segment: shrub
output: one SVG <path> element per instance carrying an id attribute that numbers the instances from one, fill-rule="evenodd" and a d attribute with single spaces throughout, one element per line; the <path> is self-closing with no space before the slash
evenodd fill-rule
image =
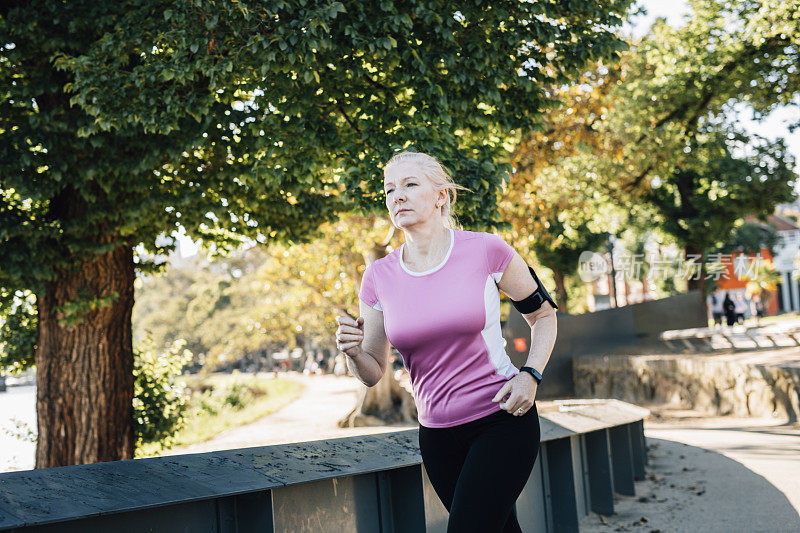
<path id="1" fill-rule="evenodd" d="M 163 450 L 173 445 L 175 434 L 183 427 L 186 413 L 188 395 L 183 384 L 175 381 L 184 366 L 192 361 L 192 353 L 187 349 L 181 350 L 187 341 L 180 339 L 164 352 L 156 354 L 149 339 L 144 350 L 134 350 L 134 380 L 133 419 L 137 448 L 145 443 L 158 443 Z"/>

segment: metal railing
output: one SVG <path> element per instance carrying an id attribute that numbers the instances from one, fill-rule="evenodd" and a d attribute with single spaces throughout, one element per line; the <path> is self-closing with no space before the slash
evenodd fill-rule
<path id="1" fill-rule="evenodd" d="M 419 453 L 417 428 L 396 432 L 210 452 L 22 471 L 0 474 L 0 530 L 18 532 L 243 532 L 445 532 L 448 514 L 429 482 Z M 647 456 L 642 422 L 650 411 L 618 400 L 565 400 L 537 403 L 541 430 L 541 449 L 529 479 L 515 505 L 523 530 L 533 532 L 577 532 L 580 518 L 592 511 L 607 515 L 613 514 L 614 494 L 634 495 L 634 480 L 644 479 Z"/>

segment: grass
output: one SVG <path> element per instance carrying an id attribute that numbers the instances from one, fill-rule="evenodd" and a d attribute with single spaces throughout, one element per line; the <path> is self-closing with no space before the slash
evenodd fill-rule
<path id="1" fill-rule="evenodd" d="M 176 433 L 172 447 L 183 446 L 203 442 L 226 430 L 244 425 L 259 419 L 277 410 L 297 398 L 306 387 L 302 384 L 288 379 L 257 376 L 235 372 L 231 374 L 189 375 L 179 377 L 176 381 L 185 383 L 189 395 L 184 427 Z M 163 452 L 160 443 L 147 443 L 136 450 L 136 458 L 156 456 Z"/>

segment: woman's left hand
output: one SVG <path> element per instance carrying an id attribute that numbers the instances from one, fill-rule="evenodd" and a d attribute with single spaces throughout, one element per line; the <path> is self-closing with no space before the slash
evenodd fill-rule
<path id="1" fill-rule="evenodd" d="M 508 399 L 504 402 L 500 403 L 500 407 L 515 416 L 522 416 L 533 406 L 536 393 L 539 385 L 532 375 L 526 372 L 520 372 L 505 383 L 492 400 L 494 402 L 500 401 L 508 394 Z"/>

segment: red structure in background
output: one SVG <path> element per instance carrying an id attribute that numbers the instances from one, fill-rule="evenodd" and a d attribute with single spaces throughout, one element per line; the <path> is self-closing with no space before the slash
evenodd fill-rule
<path id="1" fill-rule="evenodd" d="M 717 285 L 724 291 L 732 291 L 732 294 L 741 293 L 749 297 L 747 294 L 746 289 L 748 282 L 740 279 L 736 274 L 736 270 L 735 266 L 737 263 L 736 257 L 744 255 L 750 259 L 758 260 L 757 254 L 744 254 L 741 252 L 732 252 L 720 256 L 720 263 L 724 265 L 724 269 L 717 281 Z M 765 315 L 775 315 L 779 312 L 777 290 L 767 291 L 770 295 L 766 304 Z M 773 264 L 773 257 L 767 248 L 762 248 L 760 252 L 760 262 L 754 265 L 753 270 L 757 273 L 758 269 L 762 268 L 765 263 Z M 740 268 L 739 272 L 746 272 L 748 268 Z"/>

